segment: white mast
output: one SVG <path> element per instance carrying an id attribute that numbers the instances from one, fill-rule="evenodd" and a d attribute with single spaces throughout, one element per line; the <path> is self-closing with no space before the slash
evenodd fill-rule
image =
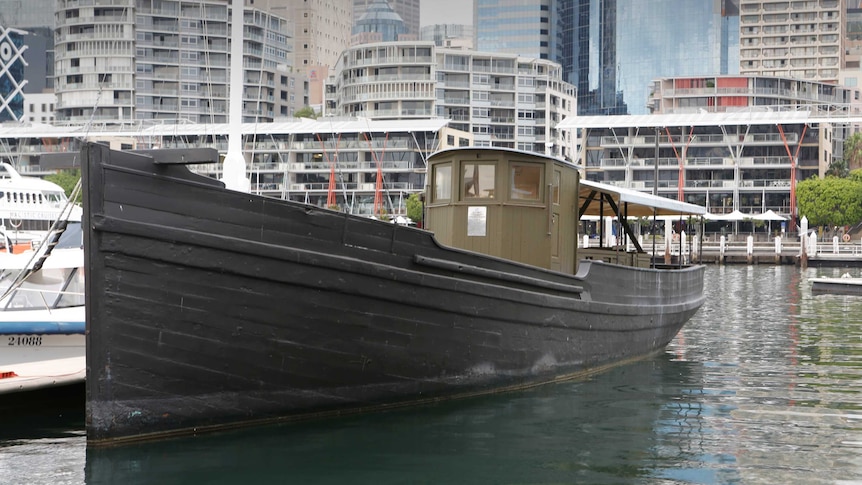
<path id="1" fill-rule="evenodd" d="M 222 181 L 228 189 L 245 192 L 249 192 L 249 182 L 246 172 L 246 165 L 242 150 L 242 100 L 244 84 L 243 77 L 243 46 L 244 42 L 243 27 L 244 0 L 232 0 L 230 65 L 229 92 L 229 115 L 228 148 L 224 161 Z"/>

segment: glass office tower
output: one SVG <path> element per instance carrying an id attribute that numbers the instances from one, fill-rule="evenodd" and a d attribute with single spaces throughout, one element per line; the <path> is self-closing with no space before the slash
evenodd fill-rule
<path id="1" fill-rule="evenodd" d="M 476 51 L 483 52 L 515 54 L 524 57 L 547 59 L 555 57 L 552 53 L 555 44 L 551 39 L 557 29 L 552 28 L 552 22 L 556 20 L 556 16 L 551 7 L 556 4 L 558 0 L 473 0 L 474 12 L 474 45 Z"/>
<path id="2" fill-rule="evenodd" d="M 555 48 L 550 57 L 564 66 L 566 81 L 578 86 L 578 113 L 582 115 L 615 114 L 646 114 L 651 80 L 655 78 L 689 75 L 739 74 L 739 0 L 557 0 L 550 6 L 556 17 L 551 21 Z"/>

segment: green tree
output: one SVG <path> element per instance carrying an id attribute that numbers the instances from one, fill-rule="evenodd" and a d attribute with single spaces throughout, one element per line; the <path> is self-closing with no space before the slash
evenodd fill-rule
<path id="1" fill-rule="evenodd" d="M 299 118 L 308 118 L 315 119 L 317 118 L 317 114 L 314 109 L 309 106 L 305 106 L 294 113 L 294 117 Z"/>
<path id="2" fill-rule="evenodd" d="M 862 168 L 862 133 L 857 132 L 853 134 L 844 141 L 844 160 L 848 169 L 857 169 Z"/>
<path id="3" fill-rule="evenodd" d="M 843 159 L 838 158 L 833 160 L 830 164 L 828 169 L 826 172 L 826 176 L 843 177 L 848 177 L 849 171 L 846 161 Z"/>
<path id="4" fill-rule="evenodd" d="M 812 225 L 826 225 L 835 226 L 852 225 L 862 220 L 862 182 L 853 178 L 840 178 L 832 176 L 821 179 L 815 177 L 799 182 L 796 189 L 797 201 L 800 215 L 806 216 Z M 856 173 L 853 177 L 862 178 L 862 173 Z"/>
<path id="5" fill-rule="evenodd" d="M 420 225 L 422 225 L 423 217 L 423 204 L 418 193 L 411 193 L 408 197 L 405 203 L 406 205 L 406 213 L 408 218 Z"/>
<path id="6" fill-rule="evenodd" d="M 58 185 L 62 188 L 68 197 L 71 197 L 71 194 L 81 177 L 80 169 L 64 169 L 52 174 L 45 176 L 45 179 Z M 80 190 L 74 202 L 80 204 L 82 200 L 81 196 Z"/>
<path id="7" fill-rule="evenodd" d="M 847 176 L 849 179 L 858 183 L 862 183 L 862 169 L 857 169 L 849 172 Z"/>

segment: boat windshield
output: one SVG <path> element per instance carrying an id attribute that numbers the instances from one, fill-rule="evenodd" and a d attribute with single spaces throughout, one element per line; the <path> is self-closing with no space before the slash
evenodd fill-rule
<path id="1" fill-rule="evenodd" d="M 3 303 L 0 310 L 10 311 L 79 306 L 84 304 L 84 273 L 83 268 L 43 268 L 29 276 Z M 0 276 L 0 281 L 13 281 L 18 270 L 4 270 Z"/>
<path id="2" fill-rule="evenodd" d="M 55 248 L 83 248 L 83 234 L 81 224 L 80 222 L 70 222 L 62 233 L 58 242 Z"/>
<path id="3" fill-rule="evenodd" d="M 67 202 L 67 198 L 66 194 L 62 191 L 45 191 L 44 196 L 48 204 L 53 207 L 63 207 Z"/>

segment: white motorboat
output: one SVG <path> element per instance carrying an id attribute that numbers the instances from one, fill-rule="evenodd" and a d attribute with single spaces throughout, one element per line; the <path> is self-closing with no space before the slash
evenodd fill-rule
<path id="1" fill-rule="evenodd" d="M 81 206 L 69 205 L 69 199 L 62 188 L 56 184 L 38 177 L 20 175 L 10 163 L 0 162 L 0 247 L 8 253 L 25 252 L 38 246 L 57 220 L 81 220 Z M 6 268 L 3 258 L 0 258 L 0 268 Z"/>
<path id="2" fill-rule="evenodd" d="M 47 241 L 42 247 L 19 254 L 6 254 L 0 259 L 5 265 L 0 274 L 0 364 L 0 394 L 28 391 L 54 386 L 83 383 L 86 374 L 85 353 L 84 258 L 80 222 L 68 223 L 62 232 L 57 234 L 57 241 Z"/>
<path id="3" fill-rule="evenodd" d="M 812 292 L 821 294 L 826 293 L 856 295 L 862 295 L 862 278 L 858 277 L 852 277 L 850 274 L 846 273 L 839 277 L 819 277 L 809 278 L 809 281 L 812 285 Z"/>

